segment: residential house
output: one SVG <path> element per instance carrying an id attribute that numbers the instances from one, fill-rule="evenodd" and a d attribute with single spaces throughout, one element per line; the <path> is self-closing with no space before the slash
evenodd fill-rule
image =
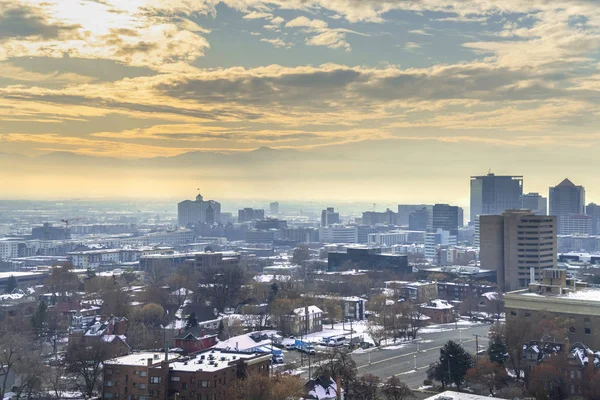
<path id="1" fill-rule="evenodd" d="M 293 310 L 288 314 L 281 316 L 281 329 L 284 335 L 299 335 L 322 331 L 322 323 L 323 311 L 316 306 L 312 305 L 305 307 L 301 307 Z"/>
<path id="2" fill-rule="evenodd" d="M 454 306 L 445 300 L 436 299 L 428 302 L 420 306 L 420 312 L 431 319 L 429 321 L 435 324 L 449 323 L 454 322 L 455 318 L 455 311 Z"/>

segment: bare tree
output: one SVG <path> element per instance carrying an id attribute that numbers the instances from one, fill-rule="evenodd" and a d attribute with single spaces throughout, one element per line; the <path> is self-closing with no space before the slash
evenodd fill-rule
<path id="1" fill-rule="evenodd" d="M 0 375 L 1 373 L 0 382 L 1 383 L 0 390 L 0 398 L 4 398 L 9 382 L 9 377 L 17 373 L 20 367 L 25 363 L 27 355 L 31 352 L 30 342 L 26 336 L 21 333 L 4 327 L 0 327 Z"/>
<path id="2" fill-rule="evenodd" d="M 395 376 L 392 376 L 385 382 L 381 391 L 384 399 L 387 400 L 405 400 L 412 397 L 415 397 L 411 389 L 404 383 L 400 381 L 400 379 Z"/>
<path id="3" fill-rule="evenodd" d="M 326 299 L 323 303 L 324 310 L 330 320 L 332 329 L 334 328 L 334 323 L 339 320 L 343 317 L 343 311 L 341 306 L 340 301 L 333 299 Z"/>
<path id="4" fill-rule="evenodd" d="M 346 390 L 352 393 L 352 398 L 358 400 L 377 400 L 378 396 L 380 380 L 377 376 L 370 374 L 366 374 L 359 377 L 353 381 L 351 387 Z"/>
<path id="5" fill-rule="evenodd" d="M 495 396 L 495 391 L 506 384 L 508 380 L 508 375 L 505 370 L 501 365 L 486 358 L 480 358 L 473 367 L 468 370 L 464 379 L 471 384 L 477 383 L 486 387 L 491 397 Z"/>
<path id="6" fill-rule="evenodd" d="M 77 379 L 77 388 L 89 398 L 100 388 L 100 381 L 102 370 L 102 362 L 109 358 L 109 349 L 106 343 L 99 341 L 89 345 L 75 344 L 67 353 L 67 371 L 74 375 Z"/>
<path id="7" fill-rule="evenodd" d="M 203 268 L 200 274 L 200 284 L 202 289 L 208 296 L 211 301 L 212 305 L 220 311 L 224 311 L 225 308 L 237 304 L 241 292 L 242 286 L 246 281 L 246 274 L 244 269 L 238 265 L 226 265 L 224 266 L 207 266 Z"/>

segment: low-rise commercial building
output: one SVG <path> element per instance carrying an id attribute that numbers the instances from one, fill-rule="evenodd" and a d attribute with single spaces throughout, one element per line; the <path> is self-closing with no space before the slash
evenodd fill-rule
<path id="1" fill-rule="evenodd" d="M 507 319 L 507 324 L 514 323 L 522 323 L 515 319 L 520 316 L 526 318 L 541 312 L 565 318 L 570 324 L 568 331 L 568 337 L 571 343 L 579 342 L 594 348 L 600 348 L 600 298 L 600 290 L 585 287 L 587 285 L 571 278 L 567 278 L 565 270 L 549 269 L 543 271 L 543 278 L 541 282 L 534 281 L 527 289 L 510 292 L 505 295 L 505 307 Z"/>
<path id="2" fill-rule="evenodd" d="M 384 270 L 388 270 L 398 274 L 408 274 L 412 273 L 412 268 L 408 264 L 408 260 L 407 256 L 388 253 L 383 253 L 380 248 L 349 248 L 345 251 L 331 252 L 328 253 L 328 271 L 334 271 L 344 269 Z"/>

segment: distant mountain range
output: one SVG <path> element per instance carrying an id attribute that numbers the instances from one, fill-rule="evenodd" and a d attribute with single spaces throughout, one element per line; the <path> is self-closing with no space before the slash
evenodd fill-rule
<path id="1" fill-rule="evenodd" d="M 71 167 L 76 165 L 83 166 L 113 166 L 152 168 L 181 168 L 218 166 L 223 167 L 238 167 L 246 165 L 252 165 L 288 162 L 331 161 L 331 158 L 318 154 L 290 149 L 274 149 L 267 147 L 262 147 L 252 151 L 227 154 L 215 152 L 194 151 L 170 157 L 161 157 L 134 159 L 128 159 L 82 155 L 64 151 L 53 152 L 33 157 L 9 153 L 0 153 L 0 162 L 19 162 L 42 166 L 62 166 Z"/>

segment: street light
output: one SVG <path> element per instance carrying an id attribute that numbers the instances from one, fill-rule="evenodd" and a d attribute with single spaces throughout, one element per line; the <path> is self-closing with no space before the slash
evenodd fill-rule
<path id="1" fill-rule="evenodd" d="M 417 357 L 415 353 L 414 358 L 414 370 L 417 371 Z"/>

